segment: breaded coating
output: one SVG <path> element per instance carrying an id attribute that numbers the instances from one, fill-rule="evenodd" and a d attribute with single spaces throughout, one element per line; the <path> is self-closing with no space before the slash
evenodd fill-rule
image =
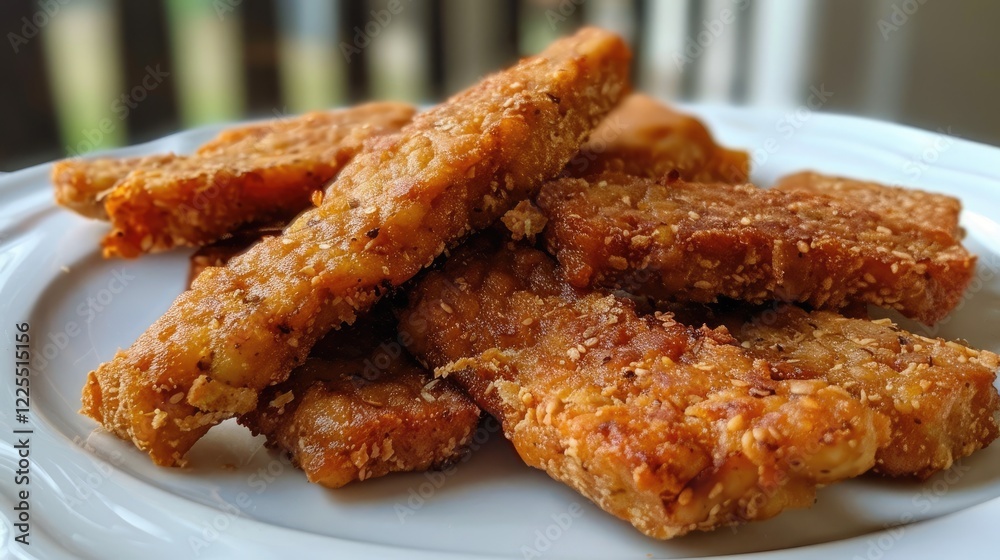
<path id="1" fill-rule="evenodd" d="M 824 380 L 841 387 L 890 420 L 892 425 L 891 439 L 877 453 L 875 471 L 886 475 L 928 477 L 951 466 L 957 460 L 985 447 L 998 437 L 1000 402 L 994 383 L 1000 357 L 990 352 L 973 349 L 954 342 L 928 338 L 905 331 L 887 319 L 873 320 L 847 318 L 829 311 L 807 311 L 789 304 L 778 304 L 764 309 L 735 308 L 701 315 L 695 324 L 724 325 L 751 355 L 771 362 L 776 379 Z M 678 315 L 693 321 L 692 313 Z"/>
<path id="2" fill-rule="evenodd" d="M 596 128 L 588 141 L 565 169 L 568 176 L 585 177 L 608 171 L 621 172 L 654 179 L 659 179 L 675 171 L 684 181 L 742 183 L 749 180 L 749 156 L 745 151 L 727 149 L 718 145 L 705 125 L 695 117 L 677 111 L 644 94 L 631 94 Z"/>
<path id="3" fill-rule="evenodd" d="M 430 272 L 410 293 L 410 304 L 400 317 L 400 330 L 414 339 L 410 349 L 439 374 L 458 381 L 481 407 L 496 416 L 523 460 L 583 494 L 608 512 L 627 521 L 649 536 L 661 538 L 771 517 L 786 508 L 811 506 L 817 486 L 861 474 L 872 467 L 876 451 L 888 435 L 888 421 L 839 388 L 820 381 L 772 381 L 770 365 L 747 354 L 724 330 L 695 329 L 675 322 L 670 315 L 638 316 L 631 300 L 601 293 L 576 291 L 560 276 L 550 256 L 533 249 L 512 247 L 493 252 L 474 245 L 453 255 L 440 271 Z"/>
<path id="4" fill-rule="evenodd" d="M 257 408 L 238 420 L 254 433 L 267 435 L 268 445 L 285 451 L 306 474 L 309 481 L 333 488 L 395 472 L 426 470 L 458 460 L 476 429 L 480 414 L 478 407 L 447 380 L 436 379 L 412 360 L 399 342 L 391 313 L 377 312 L 360 320 L 352 327 L 332 332 L 315 346 L 307 362 L 295 370 L 286 382 L 268 388 L 260 395 Z"/>
<path id="5" fill-rule="evenodd" d="M 108 216 L 104 206 L 104 199 L 121 179 L 137 168 L 156 168 L 176 160 L 178 156 L 171 154 L 156 155 L 127 158 L 109 158 L 92 160 L 75 158 L 62 160 L 54 163 L 51 173 L 56 203 L 89 218 L 107 220 Z"/>
<path id="6" fill-rule="evenodd" d="M 805 171 L 780 178 L 772 188 L 784 191 L 820 194 L 859 205 L 881 215 L 890 216 L 894 219 L 912 222 L 916 226 L 920 226 L 940 231 L 960 239 L 959 219 L 962 203 L 955 197 L 914 189 L 900 187 L 888 186 L 878 183 L 825 175 L 814 172 Z"/>
<path id="7" fill-rule="evenodd" d="M 569 281 L 575 286 L 600 285 L 678 301 L 711 302 L 722 296 L 755 303 L 777 300 L 806 303 L 817 308 L 837 309 L 857 301 L 898 310 L 904 315 L 931 324 L 945 316 L 957 305 L 972 276 L 976 259 L 951 235 L 824 196 L 762 189 L 750 185 L 700 184 L 672 181 L 660 182 L 618 174 L 606 174 L 592 179 L 561 179 L 544 186 L 536 201 L 549 220 L 545 234 L 548 246 L 567 270 Z"/>
<path id="8" fill-rule="evenodd" d="M 414 109 L 408 105 L 393 103 L 375 103 L 328 113 L 314 113 L 303 118 L 231 131 L 225 138 L 234 141 L 223 153 L 177 157 L 169 163 L 151 168 L 137 168 L 119 182 L 103 201 L 113 229 L 102 241 L 105 256 L 135 257 L 180 246 L 195 246 L 213 241 L 247 223 L 289 219 L 310 206 L 312 194 L 323 188 L 361 148 L 367 138 L 397 131 L 413 117 Z"/>
<path id="9" fill-rule="evenodd" d="M 332 331 L 314 346 L 306 363 L 293 371 L 286 382 L 265 389 L 258 399 L 257 409 L 240 417 L 239 422 L 256 434 L 266 435 L 269 446 L 283 450 L 304 471 L 309 481 L 332 488 L 396 472 L 427 470 L 459 459 L 479 422 L 479 409 L 447 380 L 436 379 L 412 360 L 405 350 L 395 330 L 395 321 L 386 307 L 381 306 L 348 328 Z M 192 281 L 208 266 L 222 266 L 265 236 L 280 235 L 280 229 L 258 228 L 239 231 L 225 240 L 202 248 L 191 258 L 190 277 Z"/>
<path id="10" fill-rule="evenodd" d="M 208 267 L 213 266 L 224 266 L 230 259 L 246 250 L 255 243 L 266 237 L 280 236 L 284 228 L 283 224 L 272 226 L 248 227 L 236 231 L 217 241 L 200 248 L 192 254 L 189 260 L 189 266 L 188 287 L 190 287 L 196 277 Z"/>
<path id="11" fill-rule="evenodd" d="M 395 131 L 412 119 L 415 109 L 407 104 L 379 102 L 328 112 L 314 112 L 295 117 L 271 120 L 225 130 L 190 156 L 166 154 L 132 158 L 66 159 L 53 165 L 52 178 L 58 203 L 91 218 L 111 219 L 117 230 L 113 236 L 129 238 L 109 245 L 122 256 L 136 256 L 142 252 L 165 250 L 177 245 L 195 245 L 212 241 L 241 224 L 270 217 L 288 219 L 309 206 L 311 193 L 322 188 L 359 149 L 366 138 Z M 153 245 L 143 249 L 143 238 L 149 234 Z M 115 188 L 122 184 L 128 187 L 111 196 Z M 108 203 L 115 205 L 109 217 Z"/>
<path id="12" fill-rule="evenodd" d="M 302 214 L 280 236 L 262 240 L 223 267 L 208 267 L 159 320 L 129 348 L 90 374 L 83 395 L 83 411 L 120 437 L 128 439 L 162 465 L 177 465 L 194 442 L 218 421 L 256 409 L 258 392 L 287 378 L 290 371 L 302 363 L 313 344 L 332 329 L 350 322 L 388 289 L 402 284 L 470 232 L 487 226 L 520 201 L 533 195 L 544 181 L 559 174 L 589 132 L 627 91 L 630 50 L 616 34 L 587 28 L 503 72 L 494 75 L 436 107 L 417 115 L 400 133 L 372 138 L 327 189 L 321 205 Z"/>

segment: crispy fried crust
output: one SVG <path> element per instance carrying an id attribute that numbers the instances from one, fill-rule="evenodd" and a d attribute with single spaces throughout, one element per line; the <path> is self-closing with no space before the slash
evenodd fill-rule
<path id="1" fill-rule="evenodd" d="M 256 434 L 266 435 L 269 446 L 285 451 L 313 483 L 334 488 L 396 472 L 427 470 L 459 459 L 479 420 L 479 409 L 448 380 L 436 380 L 405 353 L 395 330 L 395 321 L 384 307 L 365 316 L 349 328 L 332 331 L 314 346 L 306 363 L 292 372 L 287 381 L 263 390 L 255 410 L 240 417 L 239 422 Z M 208 266 L 221 266 L 265 236 L 279 235 L 281 229 L 257 228 L 239 231 L 226 240 L 201 248 L 191 259 L 190 277 L 192 281 Z"/>
<path id="2" fill-rule="evenodd" d="M 569 485 L 608 511 L 655 538 L 671 538 L 687 532 L 770 517 L 787 508 L 812 504 L 817 486 L 860 474 L 873 466 L 876 448 L 888 437 L 887 421 L 841 389 L 819 381 L 773 381 L 768 363 L 748 356 L 724 330 L 694 329 L 675 322 L 670 315 L 638 316 L 630 300 L 608 295 L 577 292 L 560 277 L 551 258 L 537 250 L 513 247 L 492 252 L 473 245 L 452 256 L 440 272 L 430 272 L 413 290 L 409 307 L 400 315 L 400 329 L 415 341 L 410 348 L 421 360 L 463 385 L 480 406 L 496 416 L 524 462 Z"/>
<path id="3" fill-rule="evenodd" d="M 284 450 L 306 474 L 309 481 L 333 488 L 395 472 L 426 470 L 459 459 L 479 423 L 479 409 L 447 380 L 435 379 L 411 359 L 398 341 L 391 315 L 381 312 L 366 317 L 349 328 L 333 332 L 317 344 L 306 363 L 295 370 L 287 381 L 264 390 L 254 411 L 240 417 L 239 422 L 256 434 L 266 434 L 269 445 Z"/>
<path id="4" fill-rule="evenodd" d="M 976 260 L 953 236 L 819 195 L 759 189 L 751 185 L 703 184 L 655 181 L 618 174 L 607 174 L 591 179 L 563 179 L 547 184 L 536 199 L 549 221 L 545 234 L 548 247 L 557 255 L 574 286 L 597 285 L 625 289 L 664 299 L 710 302 L 721 296 L 757 303 L 775 299 L 834 309 L 859 301 L 893 309 L 930 324 L 944 317 L 956 306 L 971 278 Z"/>
<path id="5" fill-rule="evenodd" d="M 119 182 L 105 199 L 105 207 L 112 224 L 112 230 L 102 241 L 105 256 L 136 257 L 144 253 L 163 251 L 178 246 L 195 246 L 213 241 L 247 223 L 289 219 L 310 206 L 312 194 L 323 187 L 361 149 L 365 139 L 397 131 L 413 117 L 414 109 L 406 104 L 376 103 L 328 113 L 314 113 L 298 119 L 232 131 L 217 141 L 228 147 L 190 157 L 177 156 L 173 161 L 156 167 L 135 169 Z"/>
<path id="6" fill-rule="evenodd" d="M 821 379 L 842 387 L 873 409 L 889 418 L 892 424 L 892 435 L 886 446 L 879 449 L 874 470 L 885 475 L 926 477 L 952 466 L 954 461 L 987 446 L 998 437 L 1000 398 L 994 385 L 998 363 L 998 355 L 939 339 L 932 339 L 905 331 L 888 320 L 851 319 L 828 311 L 808 311 L 786 304 L 779 304 L 763 309 L 741 307 L 707 311 L 689 306 L 678 315 L 695 324 L 724 325 L 751 355 L 770 361 L 777 379 Z"/>
<path id="7" fill-rule="evenodd" d="M 201 247 L 190 256 L 189 263 L 188 287 L 190 287 L 196 277 L 208 267 L 213 266 L 223 266 L 232 258 L 248 249 L 252 245 L 266 237 L 280 236 L 285 227 L 281 225 L 243 228 L 215 242 Z"/>
<path id="8" fill-rule="evenodd" d="M 781 177 L 772 188 L 784 191 L 826 195 L 839 200 L 857 204 L 883 216 L 889 216 L 896 220 L 904 220 L 923 227 L 945 233 L 956 238 L 960 238 L 959 217 L 961 210 L 961 202 L 955 197 L 913 189 L 888 186 L 877 183 L 832 176 L 807 171 Z"/>
<path id="9" fill-rule="evenodd" d="M 156 168 L 174 161 L 179 157 L 173 154 L 162 154 L 142 157 L 87 160 L 74 158 L 60 161 L 53 164 L 51 178 L 57 203 L 84 216 L 97 219 L 107 220 L 108 216 L 104 206 L 104 199 L 121 179 L 136 168 Z"/>
<path id="10" fill-rule="evenodd" d="M 697 182 L 715 182 L 742 183 L 749 179 L 749 158 L 747 152 L 727 149 L 718 145 L 705 125 L 695 117 L 678 112 L 654 99 L 642 94 L 632 94 L 601 123 L 581 150 L 570 162 L 566 170 L 568 176 L 585 177 L 607 171 L 623 172 L 638 176 L 658 179 L 676 171 L 682 179 Z"/>
<path id="11" fill-rule="evenodd" d="M 315 341 L 343 322 L 353 322 L 356 311 L 366 309 L 386 287 L 401 285 L 471 230 L 485 227 L 519 201 L 532 195 L 543 181 L 559 173 L 591 129 L 626 92 L 630 51 L 619 36 L 588 28 L 549 47 L 546 51 L 486 80 L 417 117 L 399 133 L 371 139 L 328 189 L 321 206 L 302 214 L 278 237 L 263 240 L 222 267 L 208 267 L 157 322 L 128 349 L 90 374 L 83 394 L 84 412 L 121 437 L 129 439 L 160 465 L 176 465 L 193 443 L 215 423 L 256 408 L 256 395 L 267 386 L 285 380 L 294 367 L 301 364 Z"/>
<path id="12" fill-rule="evenodd" d="M 212 241 L 243 223 L 261 219 L 290 218 L 309 205 L 311 192 L 321 188 L 360 148 L 366 138 L 395 131 L 411 120 L 416 109 L 401 103 L 371 103 L 347 109 L 273 120 L 225 130 L 190 156 L 167 154 L 134 158 L 85 160 L 71 159 L 55 163 L 52 178 L 58 203 L 89 217 L 112 220 L 115 229 L 111 235 L 121 239 L 104 241 L 109 254 L 132 257 L 143 252 L 165 250 L 177 245 L 195 245 Z M 119 185 L 127 187 L 115 193 Z"/>

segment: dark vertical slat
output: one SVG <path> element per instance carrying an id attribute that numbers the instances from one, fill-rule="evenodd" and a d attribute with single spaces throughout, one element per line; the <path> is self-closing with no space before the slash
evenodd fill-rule
<path id="1" fill-rule="evenodd" d="M 0 1 L 0 22 L 4 22 L 3 33 L 3 43 L 0 47 L 0 75 L 6 77 L 0 89 L 0 105 L 3 109 L 3 128 L 0 137 L 0 170 L 11 171 L 65 155 L 64 149 L 60 142 L 50 84 L 46 73 L 42 38 L 37 34 L 29 38 L 24 32 L 32 33 L 32 27 L 22 31 L 25 16 L 30 21 L 37 8 L 35 2 L 24 1 Z M 8 33 L 15 33 L 16 54 Z"/>
<path id="2" fill-rule="evenodd" d="M 521 13 L 521 2 L 514 0 L 509 0 L 507 4 L 508 11 L 507 16 L 506 43 L 509 49 L 513 52 L 515 56 L 519 56 L 519 45 Z"/>
<path id="3" fill-rule="evenodd" d="M 370 90 L 367 70 L 369 53 L 367 48 L 361 48 L 361 52 L 351 57 L 351 61 L 347 66 L 348 91 L 350 100 L 355 103 L 368 99 Z M 353 42 L 358 29 L 364 30 L 365 26 L 371 18 L 369 4 L 361 1 L 352 0 L 341 2 L 342 16 L 341 32 L 343 39 L 349 43 Z"/>
<path id="4" fill-rule="evenodd" d="M 117 2 L 122 42 L 124 71 L 125 95 L 130 96 L 132 88 L 143 87 L 144 79 L 147 85 L 156 84 L 153 88 L 145 89 L 145 98 L 140 102 L 118 99 L 115 103 L 115 117 L 120 118 L 127 126 L 129 143 L 141 142 L 162 136 L 181 127 L 173 79 L 174 65 L 166 28 L 166 19 L 162 17 L 165 9 L 162 0 L 143 2 Z M 171 74 L 160 82 L 146 76 L 155 75 L 161 70 Z"/>
<path id="5" fill-rule="evenodd" d="M 429 21 L 430 29 L 428 38 L 431 42 L 430 51 L 430 67 L 431 77 L 429 94 L 435 99 L 440 99 L 449 93 L 445 91 L 444 43 L 443 39 L 444 31 L 444 25 L 443 0 L 430 0 L 430 12 Z"/>
<path id="6" fill-rule="evenodd" d="M 243 2 L 240 6 L 242 13 L 242 40 L 247 112 L 255 116 L 273 116 L 274 111 L 281 109 L 279 80 L 277 34 L 277 26 L 274 14 L 276 9 L 273 0 L 256 0 L 252 2 Z"/>
<path id="7" fill-rule="evenodd" d="M 632 0 L 632 11 L 634 35 L 632 43 L 633 53 L 633 59 L 631 68 L 633 83 L 638 83 L 645 53 L 642 47 L 646 38 L 647 26 L 643 25 L 649 15 L 647 0 Z"/>

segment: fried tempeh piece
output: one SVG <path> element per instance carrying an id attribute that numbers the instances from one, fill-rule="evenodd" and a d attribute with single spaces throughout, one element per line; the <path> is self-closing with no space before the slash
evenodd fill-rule
<path id="1" fill-rule="evenodd" d="M 695 324 L 724 325 L 750 354 L 771 363 L 777 379 L 821 379 L 841 387 L 890 420 L 892 425 L 891 439 L 878 452 L 874 470 L 885 475 L 926 477 L 952 466 L 954 461 L 985 447 L 998 437 L 997 419 L 1000 415 L 1000 398 L 994 385 L 1000 358 L 991 352 L 977 350 L 952 342 L 924 337 L 903 330 L 887 319 L 874 320 L 847 318 L 829 311 L 807 311 L 789 304 L 778 304 L 762 310 L 743 306 L 706 313 L 699 310 L 678 315 Z"/>
<path id="2" fill-rule="evenodd" d="M 961 235 L 959 227 L 959 217 L 961 210 L 961 202 L 955 197 L 913 189 L 889 186 L 877 183 L 820 174 L 815 172 L 806 171 L 781 177 L 772 188 L 784 191 L 820 194 L 859 205 L 883 216 L 890 216 L 897 220 L 904 220 L 920 226 L 941 231 L 958 239 Z"/>
<path id="3" fill-rule="evenodd" d="M 259 397 L 257 408 L 238 420 L 255 434 L 265 434 L 269 446 L 284 450 L 305 473 L 309 481 L 332 488 L 397 472 L 428 470 L 459 460 L 479 421 L 479 409 L 448 380 L 436 380 L 408 356 L 395 330 L 395 321 L 387 307 L 380 306 L 348 328 L 332 331 L 314 346 L 306 363 L 294 370 L 287 381 L 265 389 Z M 280 229 L 260 228 L 237 231 L 232 237 L 202 248 L 191 259 L 190 278 L 195 279 L 207 266 L 220 266 L 264 237 L 280 234 Z"/>
<path id="4" fill-rule="evenodd" d="M 156 168 L 176 160 L 179 156 L 172 154 L 155 155 L 126 158 L 110 158 L 89 160 L 76 158 L 62 160 L 53 164 L 51 175 L 56 202 L 61 205 L 89 218 L 107 220 L 108 216 L 104 206 L 104 199 L 121 179 L 137 168 Z"/>
<path id="5" fill-rule="evenodd" d="M 268 445 L 284 450 L 306 474 L 309 481 L 333 488 L 395 472 L 426 470 L 460 459 L 477 426 L 480 415 L 478 407 L 448 381 L 434 378 L 410 358 L 399 341 L 392 315 L 385 309 L 364 317 L 349 328 L 332 332 L 314 347 L 309 359 L 292 373 L 287 381 L 264 390 L 254 411 L 240 417 L 239 422 L 256 434 L 267 435 Z"/>
<path id="6" fill-rule="evenodd" d="M 164 237 L 189 231 L 187 245 L 210 242 L 241 224 L 268 216 L 290 218 L 309 206 L 311 192 L 321 188 L 360 149 L 363 141 L 370 136 L 394 132 L 412 119 L 415 109 L 407 104 L 378 102 L 330 112 L 314 112 L 290 118 L 271 120 L 225 130 L 190 156 L 165 154 L 132 158 L 74 159 L 60 161 L 53 166 L 52 177 L 57 202 L 88 217 L 111 220 L 129 236 L 128 228 L 148 219 L 152 224 L 143 225 L 155 239 L 158 251 L 182 243 L 183 239 L 174 240 Z M 111 198 L 113 189 L 127 179 L 128 188 Z M 110 199 L 119 210 L 109 215 L 105 207 Z M 184 205 L 185 215 L 178 212 L 177 205 Z M 140 216 L 128 216 L 122 212 L 136 212 Z"/>
<path id="7" fill-rule="evenodd" d="M 521 200 L 534 194 L 543 181 L 560 173 L 588 133 L 627 91 L 630 51 L 618 35 L 587 28 L 507 70 L 494 75 L 436 107 L 416 116 L 400 133 L 370 139 L 327 190 L 321 206 L 303 213 L 278 237 L 263 240 L 222 267 L 208 267 L 157 322 L 128 349 L 90 374 L 83 394 L 83 411 L 120 437 L 129 439 L 160 465 L 174 465 L 213 424 L 256 408 L 258 392 L 285 379 L 318 339 L 371 305 L 385 289 L 402 284 L 469 232 L 487 226 Z"/>
<path id="8" fill-rule="evenodd" d="M 524 461 L 576 489 L 608 512 L 626 520 L 647 535 L 660 539 L 773 516 L 786 508 L 810 506 L 817 486 L 861 474 L 873 466 L 875 451 L 888 435 L 888 421 L 839 388 L 820 381 L 773 381 L 768 362 L 751 358 L 724 330 L 694 329 L 675 322 L 670 315 L 638 316 L 632 302 L 621 297 L 576 291 L 560 275 L 550 257 L 538 250 L 514 247 L 493 251 L 468 245 L 419 282 L 410 295 L 410 305 L 400 316 L 400 330 L 412 337 L 411 351 L 439 374 L 458 381 L 481 407 L 496 416 Z"/>
<path id="9" fill-rule="evenodd" d="M 264 125 L 232 132 L 235 141 L 222 154 L 187 157 L 179 156 L 170 163 L 153 168 L 138 168 L 121 180 L 104 200 L 113 229 L 102 241 L 105 256 L 136 257 L 144 253 L 163 251 L 179 246 L 194 246 L 213 241 L 247 223 L 289 219 L 310 206 L 311 196 L 323 187 L 361 149 L 365 139 L 397 131 L 413 117 L 414 109 L 408 105 L 393 103 L 376 103 L 328 113 L 315 113 L 300 120 Z"/>
<path id="10" fill-rule="evenodd" d="M 743 151 L 727 149 L 718 145 L 705 125 L 695 117 L 677 111 L 644 94 L 631 94 L 596 128 L 588 141 L 570 162 L 566 171 L 569 176 L 583 177 L 607 171 L 622 172 L 658 180 L 675 170 L 684 181 L 742 183 L 749 179 L 749 155 Z"/>
<path id="11" fill-rule="evenodd" d="M 929 324 L 943 318 L 956 306 L 971 279 L 976 259 L 952 236 L 824 196 L 759 189 L 751 185 L 697 184 L 678 181 L 659 182 L 618 174 L 607 174 L 591 179 L 563 179 L 546 184 L 536 200 L 548 220 L 545 237 L 575 286 L 598 285 L 643 293 L 664 300 L 710 302 L 721 296 L 759 304 L 774 299 L 836 309 L 858 301 L 893 309 Z"/>

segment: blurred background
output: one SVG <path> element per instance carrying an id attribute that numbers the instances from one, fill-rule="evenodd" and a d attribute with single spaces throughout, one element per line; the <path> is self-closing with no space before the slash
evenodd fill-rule
<path id="1" fill-rule="evenodd" d="M 7 44 L 0 47 L 0 108 L 4 130 L 0 138 L 0 171 L 9 171 L 45 161 L 143 141 L 201 124 L 299 113 L 372 98 L 433 102 L 523 55 L 537 52 L 553 39 L 589 23 L 622 32 L 634 45 L 636 87 L 668 99 L 690 102 L 738 104 L 794 109 L 808 102 L 811 109 L 870 116 L 1000 145 L 1000 112 L 993 107 L 999 92 L 1000 2 L 983 0 L 124 0 L 3 0 L 0 4 L 0 28 Z"/>

